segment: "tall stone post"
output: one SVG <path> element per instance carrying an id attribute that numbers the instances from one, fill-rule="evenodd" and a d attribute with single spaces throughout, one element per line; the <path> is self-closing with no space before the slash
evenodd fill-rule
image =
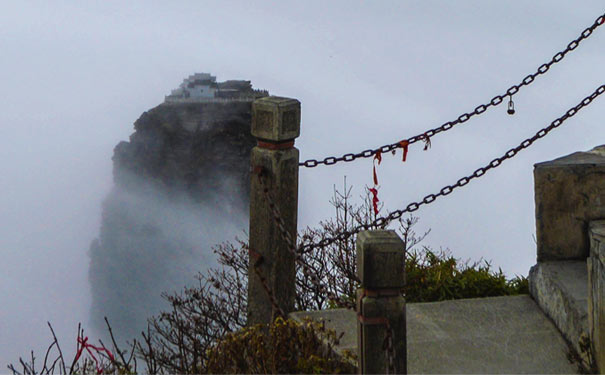
<path id="1" fill-rule="evenodd" d="M 405 244 L 393 230 L 363 231 L 357 236 L 356 249 L 358 277 L 361 281 L 361 288 L 357 290 L 357 308 L 358 320 L 357 327 L 358 341 L 359 373 L 364 374 L 383 374 L 389 372 L 389 361 L 392 360 L 393 372 L 403 374 L 407 373 L 406 332 L 406 320 L 405 301 L 402 292 L 405 282 Z M 389 344 L 387 332 L 390 328 L 391 343 Z M 390 345 L 392 349 L 390 355 L 388 350 L 384 350 Z"/>
<path id="2" fill-rule="evenodd" d="M 605 373 L 605 220 L 590 222 L 589 239 L 590 237 L 590 254 L 587 259 L 588 277 L 588 323 L 589 334 L 595 359 L 600 373 Z"/>
<path id="3" fill-rule="evenodd" d="M 253 148 L 251 155 L 251 177 L 249 239 L 250 250 L 248 279 L 248 307 L 247 324 L 271 323 L 275 318 L 277 313 L 259 276 L 263 277 L 277 304 L 287 314 L 293 310 L 295 295 L 295 257 L 289 250 L 281 234 L 263 190 L 267 187 L 285 224 L 285 228 L 296 242 L 297 235 L 298 175 L 299 151 L 294 146 L 294 139 L 300 135 L 300 102 L 294 99 L 271 96 L 256 100 L 252 106 L 252 135 L 258 139 L 258 146 Z M 263 183 L 260 183 L 257 172 L 263 170 Z"/>

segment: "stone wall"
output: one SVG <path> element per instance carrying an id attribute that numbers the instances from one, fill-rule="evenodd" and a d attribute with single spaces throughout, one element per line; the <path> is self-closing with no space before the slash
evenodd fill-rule
<path id="1" fill-rule="evenodd" d="M 603 153 L 604 145 L 587 152 L 578 152 L 550 161 L 536 164 L 534 168 L 537 251 L 537 262 L 559 260 L 584 260 L 588 255 L 589 250 L 588 235 L 588 223 L 592 220 L 605 218 L 605 157 Z"/>
<path id="2" fill-rule="evenodd" d="M 605 144 L 586 152 L 577 152 L 554 160 L 536 164 L 534 169 L 537 249 L 537 264 L 530 270 L 529 279 L 530 293 L 539 306 L 553 321 L 562 334 L 582 357 L 587 360 L 581 344 L 583 336 L 588 335 L 592 344 L 594 356 L 601 371 L 605 369 L 605 181 Z"/>
<path id="3" fill-rule="evenodd" d="M 179 97 L 165 96 L 165 103 L 218 103 L 241 102 L 251 102 L 258 98 L 253 96 L 248 97 L 232 98 L 203 97 L 193 97 L 183 98 Z"/>
<path id="4" fill-rule="evenodd" d="M 588 299 L 588 321 L 589 331 L 598 367 L 601 371 L 605 371 L 605 221 L 595 221 L 590 223 L 590 255 L 587 260 L 589 296 Z"/>

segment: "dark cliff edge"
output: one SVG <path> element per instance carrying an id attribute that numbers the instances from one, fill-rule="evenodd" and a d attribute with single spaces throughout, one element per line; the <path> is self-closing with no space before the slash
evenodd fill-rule
<path id="1" fill-rule="evenodd" d="M 247 228 L 249 184 L 249 157 L 256 140 L 250 135 L 251 101 L 228 102 L 164 103 L 146 112 L 134 123 L 135 131 L 127 142 L 121 142 L 114 148 L 113 163 L 114 187 L 104 201 L 100 234 L 91 244 L 89 276 L 92 299 L 90 322 L 97 334 L 102 335 L 105 330 L 104 316 L 108 317 L 113 329 L 124 339 L 130 340 L 146 328 L 146 319 L 168 306 L 161 297 L 161 293 L 181 290 L 185 285 L 196 285 L 195 274 L 215 264 L 211 248 L 215 244 L 241 236 Z"/>

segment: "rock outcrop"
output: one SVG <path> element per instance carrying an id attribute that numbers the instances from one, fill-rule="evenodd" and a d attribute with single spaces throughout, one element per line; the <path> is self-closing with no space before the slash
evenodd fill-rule
<path id="1" fill-rule="evenodd" d="M 194 276 L 215 263 L 211 248 L 215 244 L 240 235 L 247 226 L 249 185 L 249 157 L 256 140 L 250 135 L 251 101 L 222 101 L 193 103 L 164 103 L 144 113 L 134 124 L 135 130 L 128 142 L 121 142 L 115 147 L 113 159 L 114 187 L 103 203 L 103 214 L 100 236 L 91 244 L 89 277 L 92 297 L 91 325 L 99 334 L 105 330 L 104 316 L 108 317 L 113 329 L 126 339 L 132 339 L 146 328 L 146 319 L 168 306 L 161 298 L 161 293 L 175 291 L 196 283 Z"/>

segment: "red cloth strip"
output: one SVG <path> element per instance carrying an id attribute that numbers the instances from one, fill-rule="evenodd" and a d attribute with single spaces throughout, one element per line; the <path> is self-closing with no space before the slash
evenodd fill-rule
<path id="1" fill-rule="evenodd" d="M 372 194 L 373 195 L 372 202 L 374 211 L 377 216 L 378 213 L 378 202 L 379 204 L 378 192 L 376 188 L 369 188 L 369 190 Z"/>
<path id="2" fill-rule="evenodd" d="M 263 142 L 265 141 L 258 140 L 257 143 L 258 147 L 273 150 L 280 150 L 292 148 L 294 145 L 295 141 L 293 140 L 281 143 Z"/>
<path id="3" fill-rule="evenodd" d="M 383 317 L 368 318 L 361 315 L 357 315 L 358 320 L 361 324 L 368 325 L 389 325 L 389 322 L 387 318 Z"/>
<path id="4" fill-rule="evenodd" d="M 402 161 L 405 162 L 407 157 L 409 142 L 406 140 L 402 140 L 404 141 L 400 141 L 399 144 L 402 148 L 403 150 L 403 154 Z"/>

